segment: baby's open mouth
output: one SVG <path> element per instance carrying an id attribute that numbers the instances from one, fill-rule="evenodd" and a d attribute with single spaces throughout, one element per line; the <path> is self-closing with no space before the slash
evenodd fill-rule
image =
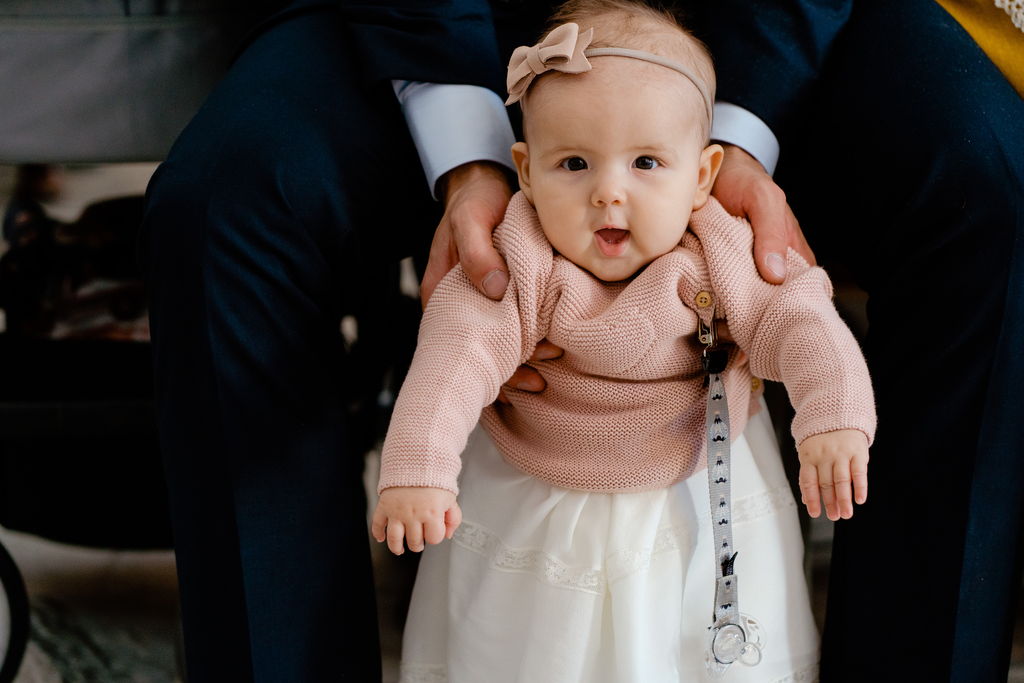
<path id="1" fill-rule="evenodd" d="M 601 253 L 608 257 L 620 256 L 625 250 L 628 244 L 630 234 L 628 230 L 615 228 L 603 228 L 595 232 L 595 242 Z"/>

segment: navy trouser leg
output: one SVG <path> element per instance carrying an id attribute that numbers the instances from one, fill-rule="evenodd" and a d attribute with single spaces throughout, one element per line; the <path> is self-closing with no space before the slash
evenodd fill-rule
<path id="1" fill-rule="evenodd" d="M 869 501 L 836 527 L 822 658 L 822 681 L 1005 681 L 1014 603 L 1019 583 L 1021 488 L 1024 483 L 1024 437 L 1017 394 L 1024 379 L 1020 335 L 1024 317 L 1021 298 L 1024 178 L 1024 103 L 959 25 L 931 0 L 901 2 L 859 2 L 831 57 L 806 148 L 792 153 L 778 175 L 814 245 L 834 248 L 869 293 L 869 331 L 865 351 L 876 388 L 879 426 L 869 468 Z"/>
<path id="2" fill-rule="evenodd" d="M 369 557 L 360 453 L 349 450 L 339 321 L 346 299 L 373 296 L 359 288 L 363 273 L 374 273 L 431 232 L 437 217 L 390 83 L 361 84 L 345 44 L 345 26 L 331 10 L 297 16 L 271 29 L 250 45 L 183 134 L 149 186 L 145 227 L 161 442 L 168 477 L 181 589 L 189 683 L 237 681 L 372 681 L 380 679 L 378 635 Z"/>

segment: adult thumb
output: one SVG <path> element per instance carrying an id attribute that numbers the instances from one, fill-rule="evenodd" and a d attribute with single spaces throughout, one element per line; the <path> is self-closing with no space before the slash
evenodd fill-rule
<path id="1" fill-rule="evenodd" d="M 788 234 L 785 209 L 787 204 L 783 201 L 780 206 L 773 202 L 767 206 L 761 203 L 750 209 L 748 213 L 754 237 L 754 257 L 757 268 L 762 278 L 771 284 L 782 284 L 786 275 L 786 255 L 788 248 Z"/>
<path id="2" fill-rule="evenodd" d="M 494 226 L 486 225 L 486 221 L 471 219 L 473 223 L 455 231 L 459 260 L 463 269 L 475 287 L 487 297 L 497 300 L 502 298 L 509 280 L 506 263 L 492 244 L 491 235 Z"/>

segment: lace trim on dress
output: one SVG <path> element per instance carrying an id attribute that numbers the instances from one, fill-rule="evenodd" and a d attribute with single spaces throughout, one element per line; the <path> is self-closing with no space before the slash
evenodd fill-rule
<path id="1" fill-rule="evenodd" d="M 793 672 L 792 674 L 773 680 L 772 683 L 817 683 L 819 679 L 819 666 L 816 662 L 815 664 L 808 666 Z"/>
<path id="2" fill-rule="evenodd" d="M 733 524 L 748 523 L 777 513 L 786 508 L 795 507 L 796 503 L 791 490 L 787 483 L 774 488 L 738 499 L 733 502 Z M 702 524 L 706 524 L 710 515 L 707 510 L 702 510 L 698 513 Z"/>
<path id="3" fill-rule="evenodd" d="M 1024 32 L 1024 0 L 995 0 L 996 7 L 1004 9 L 1009 16 L 1016 27 Z"/>
<path id="4" fill-rule="evenodd" d="M 595 594 L 603 594 L 606 584 L 604 574 L 601 570 L 589 568 L 572 567 L 556 559 L 539 549 L 518 549 L 507 546 L 490 530 L 480 525 L 464 520 L 453 537 L 453 542 L 462 547 L 488 558 L 493 568 L 503 571 L 531 573 L 549 584 Z"/>
<path id="5" fill-rule="evenodd" d="M 606 567 L 600 568 L 571 566 L 539 549 L 509 547 L 489 528 L 465 519 L 451 540 L 461 547 L 487 558 L 492 567 L 500 571 L 529 573 L 551 585 L 598 595 L 603 594 L 607 585 L 648 567 L 653 557 L 690 545 L 692 539 L 686 527 L 665 527 L 658 530 L 651 546 L 634 550 L 623 550 L 608 556 Z M 781 486 L 739 499 L 734 503 L 733 523 L 749 522 L 775 513 L 784 508 L 796 505 L 788 485 Z"/>
<path id="6" fill-rule="evenodd" d="M 400 666 L 400 683 L 447 683 L 447 672 L 446 667 L 402 662 Z M 815 664 L 805 667 L 781 678 L 774 679 L 771 683 L 817 683 L 819 679 L 819 664 Z"/>
<path id="7" fill-rule="evenodd" d="M 767 516 L 787 507 L 794 507 L 796 504 L 788 484 L 785 484 L 763 492 L 738 499 L 733 502 L 733 524 L 752 521 Z"/>
<path id="8" fill-rule="evenodd" d="M 402 662 L 400 665 L 400 683 L 447 683 L 448 679 L 446 667 Z"/>
<path id="9" fill-rule="evenodd" d="M 657 532 L 652 546 L 638 550 L 625 550 L 614 553 L 607 558 L 607 580 L 613 583 L 625 577 L 645 569 L 649 566 L 653 557 L 662 553 L 678 550 L 685 545 L 689 545 L 691 541 L 690 534 L 686 527 L 661 527 Z"/>

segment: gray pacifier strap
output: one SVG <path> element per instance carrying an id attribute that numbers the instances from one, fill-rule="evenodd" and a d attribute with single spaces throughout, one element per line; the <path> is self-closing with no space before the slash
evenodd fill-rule
<path id="1" fill-rule="evenodd" d="M 710 673 L 720 677 L 735 660 L 751 666 L 760 662 L 764 639 L 758 622 L 739 613 L 738 580 L 734 567 L 737 554 L 733 543 L 730 480 L 731 476 L 730 427 L 726 391 L 722 376 L 728 361 L 728 352 L 718 347 L 714 320 L 709 327 L 699 323 L 698 336 L 704 347 L 702 361 L 708 382 L 708 394 L 706 408 L 707 466 L 716 573 L 715 602 L 708 648 L 705 660 Z"/>
<path id="2" fill-rule="evenodd" d="M 720 374 L 712 374 L 709 379 L 706 422 L 707 438 L 707 468 L 715 553 L 716 581 L 714 616 L 714 624 L 738 623 L 738 587 L 734 567 L 736 555 L 733 545 L 732 532 L 730 478 L 731 474 L 730 451 L 729 418 L 724 384 Z"/>

